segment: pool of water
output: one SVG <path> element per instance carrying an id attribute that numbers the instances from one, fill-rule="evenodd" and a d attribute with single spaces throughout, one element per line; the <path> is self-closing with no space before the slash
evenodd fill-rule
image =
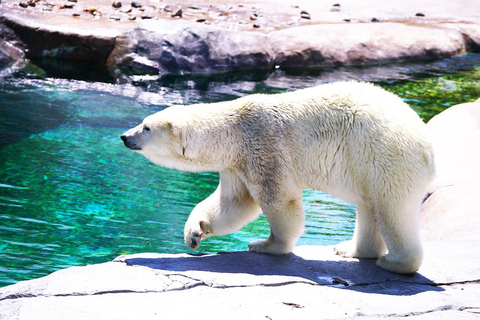
<path id="1" fill-rule="evenodd" d="M 173 104 L 188 104 L 229 100 L 251 93 L 277 93 L 331 81 L 352 79 L 372 81 L 401 96 L 426 120 L 451 105 L 480 98 L 480 55 L 471 55 L 439 61 L 368 67 L 297 69 L 195 76 L 139 77 L 130 82 L 114 81 L 105 69 L 49 61 L 36 61 L 20 71 L 3 70 L 0 80 L 0 286 L 43 276 L 61 268 L 109 261 L 121 254 L 145 252 L 160 252 L 177 253 L 190 251 L 183 241 L 183 226 L 192 208 L 211 193 L 218 183 L 218 173 L 192 173 L 170 170 L 155 166 L 143 157 L 126 149 L 118 137 L 127 129 L 137 124 L 146 116 Z M 304 190 L 306 229 L 298 244 L 333 244 L 351 237 L 354 226 L 355 206 L 318 191 Z M 261 217 L 233 235 L 212 237 L 202 242 L 199 253 L 245 250 L 250 241 L 268 236 L 269 230 L 265 217 Z"/>

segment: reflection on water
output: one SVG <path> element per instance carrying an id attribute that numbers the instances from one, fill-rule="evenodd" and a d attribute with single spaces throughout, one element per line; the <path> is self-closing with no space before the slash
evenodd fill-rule
<path id="1" fill-rule="evenodd" d="M 146 116 L 169 105 L 230 100 L 251 93 L 277 93 L 330 81 L 354 79 L 373 81 L 402 96 L 426 119 L 453 104 L 474 100 L 480 96 L 480 55 L 468 56 L 431 63 L 390 65 L 381 67 L 277 70 L 273 73 L 257 72 L 214 75 L 171 76 L 161 78 L 139 77 L 130 82 L 116 83 L 102 70 L 86 70 L 87 74 L 68 79 L 72 66 L 52 65 L 44 61 L 36 62 L 44 70 L 36 73 L 21 71 L 0 80 L 0 286 L 41 276 L 64 267 L 109 261 L 119 254 L 150 251 L 176 253 L 190 251 L 183 241 L 183 226 L 192 208 L 214 190 L 218 182 L 218 173 L 192 173 L 169 170 L 155 166 L 141 156 L 126 149 L 118 137 L 127 129 L 135 125 Z M 333 244 L 351 237 L 354 224 L 354 206 L 318 191 L 304 190 L 306 230 L 298 244 Z M 235 234 L 207 239 L 201 244 L 200 253 L 211 253 L 223 251 L 245 250 L 250 241 L 269 236 L 269 226 L 262 216 Z"/>

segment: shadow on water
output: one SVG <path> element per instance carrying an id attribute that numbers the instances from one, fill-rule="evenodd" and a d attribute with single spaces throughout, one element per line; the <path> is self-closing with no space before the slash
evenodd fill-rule
<path id="1" fill-rule="evenodd" d="M 368 293 L 409 296 L 428 291 L 444 291 L 444 289 L 436 286 L 434 282 L 417 272 L 411 275 L 399 275 L 384 270 L 375 265 L 375 259 L 343 260 L 339 259 L 329 260 L 306 260 L 294 254 L 280 255 L 259 254 L 250 252 L 234 252 L 214 255 L 184 257 L 146 258 L 133 258 L 123 257 L 123 261 L 128 265 L 135 266 L 141 266 L 168 272 L 177 272 L 200 271 L 224 274 L 227 278 L 229 274 L 242 274 L 258 276 L 284 276 L 288 279 L 278 279 L 278 283 L 287 283 L 301 279 L 321 285 L 334 286 L 338 288 Z M 222 283 L 221 276 L 216 278 L 217 282 Z M 263 281 L 270 281 L 266 277 Z M 257 280 L 260 284 L 262 279 Z"/>
<path id="2" fill-rule="evenodd" d="M 42 73 L 51 78 L 57 78 L 78 80 L 85 81 L 91 81 L 109 83 L 114 83 L 115 79 L 107 67 L 101 64 L 95 63 L 89 61 L 75 60 L 70 60 L 51 58 L 30 58 L 31 63 L 42 70 Z"/>
<path id="3" fill-rule="evenodd" d="M 50 128 L 59 126 L 67 122 L 69 116 L 65 112 L 63 106 L 49 103 L 38 99 L 36 103 L 31 103 L 31 99 L 35 100 L 34 94 L 27 96 L 17 95 L 12 99 L 8 101 L 2 101 L 0 120 L 0 149 L 35 134 L 46 131 Z"/>

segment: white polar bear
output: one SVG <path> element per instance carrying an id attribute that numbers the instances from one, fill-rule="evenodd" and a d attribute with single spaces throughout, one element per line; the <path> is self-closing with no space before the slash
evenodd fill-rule
<path id="1" fill-rule="evenodd" d="M 158 165 L 188 171 L 220 171 L 220 183 L 215 192 L 195 207 L 185 224 L 185 242 L 195 250 L 202 240 L 213 234 L 220 235 L 235 232 L 263 212 L 270 225 L 271 233 L 268 239 L 255 241 L 249 245 L 249 250 L 262 253 L 283 254 L 290 252 L 304 230 L 304 219 L 301 189 L 308 188 L 322 190 L 357 205 L 357 217 L 353 239 L 337 246 L 336 253 L 345 257 L 378 258 L 377 265 L 389 271 L 400 273 L 413 273 L 420 267 L 423 254 L 418 230 L 417 215 L 429 182 L 434 174 L 434 158 L 426 126 L 414 111 L 397 96 L 371 84 L 356 82 L 339 82 L 292 92 L 274 95 L 255 94 L 227 102 L 186 106 L 173 106 L 148 117 L 138 126 L 129 130 L 121 137 L 127 147 L 140 153 Z"/>

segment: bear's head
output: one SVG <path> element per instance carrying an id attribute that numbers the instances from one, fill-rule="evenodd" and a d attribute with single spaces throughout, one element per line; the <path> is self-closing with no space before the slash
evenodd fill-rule
<path id="1" fill-rule="evenodd" d="M 188 106 L 178 105 L 167 108 L 144 119 L 142 123 L 124 133 L 121 137 L 126 147 L 143 155 L 157 165 L 169 168 L 188 171 L 220 171 L 233 165 L 238 159 L 242 133 L 237 127 L 237 115 L 227 103 L 225 111 L 224 103 L 200 104 Z"/>
<path id="2" fill-rule="evenodd" d="M 126 147 L 143 155 L 155 164 L 166 167 L 176 168 L 181 160 L 185 158 L 186 145 L 182 138 L 182 133 L 181 126 L 173 124 L 163 110 L 144 119 L 142 123 L 126 132 L 120 137 L 123 141 Z"/>

